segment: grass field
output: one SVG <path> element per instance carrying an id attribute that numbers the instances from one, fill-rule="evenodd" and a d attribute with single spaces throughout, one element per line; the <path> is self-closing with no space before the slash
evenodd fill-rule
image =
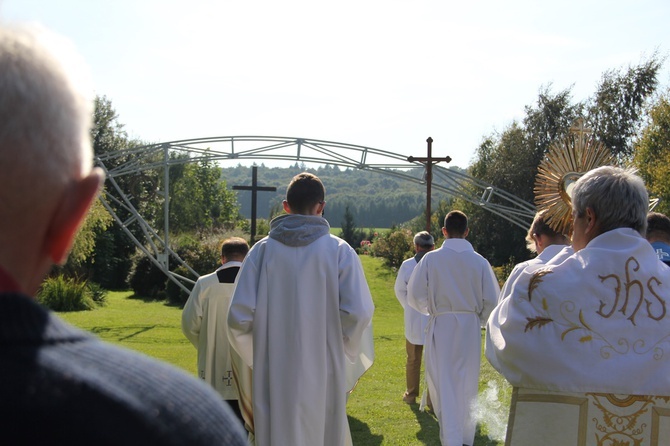
<path id="1" fill-rule="evenodd" d="M 383 265 L 380 259 L 363 256 L 362 260 L 376 307 L 373 323 L 375 346 L 375 363 L 361 379 L 348 401 L 348 414 L 354 445 L 361 446 L 439 445 L 439 429 L 435 417 L 403 402 L 401 398 L 404 389 L 405 345 L 402 310 L 393 293 L 395 273 Z M 90 312 L 59 313 L 64 319 L 110 342 L 121 345 L 171 363 L 195 375 L 196 351 L 181 333 L 180 325 L 181 309 L 164 303 L 134 298 L 130 292 L 115 292 L 108 295 L 108 304 L 104 307 Z M 506 382 L 483 358 L 480 374 L 480 406 L 477 413 L 482 415 L 475 441 L 476 446 L 502 445 L 511 390 Z"/>
<path id="2" fill-rule="evenodd" d="M 373 229 L 378 233 L 380 234 L 391 231 L 390 230 L 390 228 L 358 228 L 363 230 L 367 233 L 368 233 Z M 331 226 L 330 229 L 330 233 L 333 235 L 339 236 L 342 231 L 341 227 L 335 227 Z"/>

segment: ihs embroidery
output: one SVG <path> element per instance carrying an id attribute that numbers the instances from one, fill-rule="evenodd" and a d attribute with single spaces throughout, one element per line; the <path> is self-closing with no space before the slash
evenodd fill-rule
<path id="1" fill-rule="evenodd" d="M 534 294 L 547 275 L 554 271 L 547 269 L 538 270 L 531 278 L 528 288 L 528 301 L 539 314 L 533 317 L 526 317 L 525 333 L 552 323 L 565 328 L 560 335 L 562 341 L 566 340 L 567 335 L 572 332 L 581 332 L 581 336 L 577 339 L 581 344 L 596 341 L 602 342 L 600 353 L 603 358 L 609 358 L 612 353 L 621 354 L 632 352 L 639 354 L 646 354 L 653 351 L 655 359 L 660 359 L 664 354 L 664 349 L 660 345 L 670 339 L 670 335 L 661 332 L 649 333 L 642 333 L 639 338 L 628 339 L 616 331 L 599 332 L 600 325 L 593 320 L 594 314 L 602 320 L 611 318 L 617 313 L 622 314 L 634 327 L 645 315 L 649 320 L 660 321 L 665 317 L 667 312 L 665 299 L 659 295 L 659 287 L 663 284 L 655 275 L 645 281 L 636 276 L 640 268 L 639 262 L 633 257 L 629 257 L 624 266 L 624 278 L 616 274 L 598 276 L 601 283 L 611 289 L 612 297 L 610 301 L 599 300 L 600 304 L 598 309 L 590 310 L 592 317 L 584 314 L 585 309 L 578 307 L 574 300 L 566 299 L 558 302 L 557 311 L 551 311 L 546 298 L 538 299 Z M 657 339 L 645 339 L 650 335 Z"/>

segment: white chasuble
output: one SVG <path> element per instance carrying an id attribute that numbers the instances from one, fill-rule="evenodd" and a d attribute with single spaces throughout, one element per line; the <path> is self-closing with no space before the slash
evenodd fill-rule
<path id="1" fill-rule="evenodd" d="M 667 444 L 670 385 L 670 318 L 667 311 L 667 302 L 670 297 L 670 269 L 660 262 L 650 244 L 633 229 L 621 228 L 604 233 L 593 239 L 588 245 L 559 264 L 526 270 L 515 283 L 510 295 L 499 304 L 491 315 L 487 327 L 486 355 L 490 362 L 516 389 L 508 429 L 508 444 L 521 445 L 532 444 L 533 435 L 551 436 L 550 432 L 564 432 L 585 439 L 571 444 Z M 647 442 L 660 432 L 666 433 L 661 443 Z M 539 415 L 544 421 L 544 429 L 533 428 Z M 654 412 L 656 418 L 642 419 Z M 627 421 L 616 426 L 617 419 Z M 598 434 L 584 436 L 584 431 Z"/>
<path id="2" fill-rule="evenodd" d="M 212 273 L 199 277 L 184 307 L 182 314 L 182 330 L 185 335 L 197 349 L 197 362 L 198 376 L 214 387 L 225 400 L 238 400 L 238 393 L 233 374 L 232 360 L 230 354 L 231 349 L 227 335 L 227 315 L 234 287 L 235 273 L 243 263 L 231 260 Z"/>

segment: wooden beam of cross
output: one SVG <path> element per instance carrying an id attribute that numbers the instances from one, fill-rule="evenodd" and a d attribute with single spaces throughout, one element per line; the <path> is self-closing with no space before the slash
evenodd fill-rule
<path id="1" fill-rule="evenodd" d="M 252 195 L 251 212 L 251 231 L 250 244 L 255 243 L 256 230 L 257 208 L 257 191 L 276 191 L 276 187 L 264 187 L 258 186 L 257 181 L 257 166 L 253 165 L 252 168 L 252 186 L 233 186 L 233 190 L 251 190 Z"/>
<path id="2" fill-rule="evenodd" d="M 420 162 L 425 166 L 426 170 L 427 199 L 426 208 L 426 231 L 430 233 L 431 227 L 431 198 L 432 176 L 432 165 L 443 161 L 447 163 L 451 162 L 451 157 L 437 158 L 432 158 L 432 144 L 433 140 L 430 136 L 427 140 L 427 157 L 417 157 L 409 156 L 407 159 L 408 162 Z"/>

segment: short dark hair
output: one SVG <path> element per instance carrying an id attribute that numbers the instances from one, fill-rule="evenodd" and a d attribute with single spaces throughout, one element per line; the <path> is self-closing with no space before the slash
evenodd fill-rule
<path id="1" fill-rule="evenodd" d="M 670 218 L 662 213 L 654 212 L 650 212 L 647 217 L 647 222 L 646 239 L 654 238 L 668 242 L 670 239 Z"/>
<path id="2" fill-rule="evenodd" d="M 293 177 L 287 188 L 286 196 L 286 200 L 292 212 L 299 214 L 309 214 L 310 210 L 318 204 L 323 202 L 325 198 L 325 188 L 319 178 L 315 175 L 307 172 L 303 172 Z"/>
<path id="3" fill-rule="evenodd" d="M 468 228 L 468 219 L 465 213 L 458 210 L 454 210 L 447 214 L 444 220 L 444 227 L 449 235 L 449 237 L 456 238 L 463 238 Z"/>
<path id="4" fill-rule="evenodd" d="M 242 258 L 246 256 L 249 250 L 249 246 L 247 242 L 243 239 L 239 237 L 231 237 L 223 241 L 221 247 L 221 253 L 222 257 L 231 258 Z"/>

